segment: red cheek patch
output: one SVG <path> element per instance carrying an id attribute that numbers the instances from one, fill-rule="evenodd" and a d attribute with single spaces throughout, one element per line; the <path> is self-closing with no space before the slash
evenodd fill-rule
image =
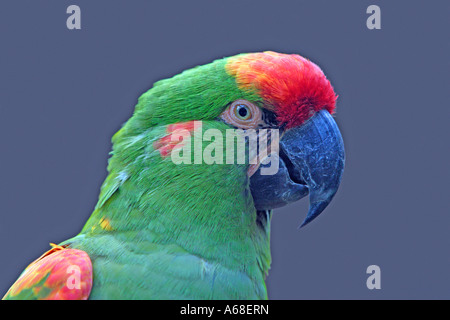
<path id="1" fill-rule="evenodd" d="M 158 140 L 153 143 L 153 148 L 160 152 L 161 157 L 165 158 L 169 156 L 174 149 L 181 148 L 184 144 L 184 140 L 189 137 L 192 136 L 193 132 L 201 126 L 201 122 L 192 120 L 193 121 L 183 122 L 168 125 L 166 129 L 167 135 Z"/>

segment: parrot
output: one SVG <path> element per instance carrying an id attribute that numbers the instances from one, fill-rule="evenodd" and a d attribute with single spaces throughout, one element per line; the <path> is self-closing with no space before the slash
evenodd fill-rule
<path id="1" fill-rule="evenodd" d="M 4 296 L 4 300 L 186 300 L 218 299 L 223 300 L 268 299 L 266 280 L 271 264 L 270 233 L 273 210 L 309 196 L 309 208 L 301 227 L 307 225 L 321 214 L 336 194 L 343 174 L 345 158 L 343 139 L 334 117 L 338 95 L 318 64 L 298 54 L 263 51 L 227 56 L 186 70 L 172 77 L 155 82 L 151 88 L 140 96 L 131 116 L 112 137 L 112 150 L 108 161 L 107 176 L 101 187 L 96 206 L 79 234 L 57 244 L 50 243 L 50 249 L 26 267 Z M 243 133 L 253 132 L 257 135 L 256 162 L 249 156 L 242 161 L 236 161 L 239 148 L 219 140 L 230 130 Z M 266 161 L 272 156 L 278 163 L 276 170 L 269 175 L 262 172 L 273 164 Z M 249 152 L 251 140 L 247 135 L 242 146 Z M 225 156 L 226 147 L 236 151 Z M 270 147 L 264 147 L 263 139 L 271 142 Z M 198 154 L 206 156 L 204 160 L 195 158 Z M 214 161 L 206 162 L 208 153 Z"/>

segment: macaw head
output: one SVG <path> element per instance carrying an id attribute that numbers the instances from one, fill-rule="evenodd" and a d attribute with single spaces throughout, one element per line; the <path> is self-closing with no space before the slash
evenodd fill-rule
<path id="1" fill-rule="evenodd" d="M 113 154 L 125 154 L 111 159 L 110 171 L 114 170 L 114 162 L 122 162 L 121 168 L 132 167 L 134 159 L 141 159 L 144 167 L 146 162 L 156 164 L 152 172 L 155 177 L 148 179 L 161 186 L 182 177 L 189 177 L 189 185 L 195 185 L 201 168 L 203 176 L 216 181 L 225 179 L 230 184 L 246 185 L 251 191 L 251 204 L 259 212 L 281 207 L 309 195 L 310 207 L 302 226 L 312 221 L 327 207 L 338 189 L 344 168 L 344 149 L 341 135 L 332 115 L 335 110 L 337 96 L 322 70 L 314 63 L 298 55 L 291 55 L 272 52 L 242 54 L 218 60 L 206 65 L 187 70 L 169 79 L 159 81 L 148 91 L 141 96 L 133 116 L 113 138 L 114 148 Z M 250 138 L 246 136 L 245 150 L 254 150 L 254 157 L 248 156 L 245 163 L 237 166 L 228 163 L 224 152 L 222 166 L 217 162 L 210 168 L 194 165 L 202 163 L 192 157 L 187 162 L 197 169 L 186 169 L 186 162 L 182 170 L 173 166 L 172 155 L 180 150 L 186 152 L 179 137 L 195 133 L 202 126 L 201 130 L 214 128 L 220 130 L 225 138 L 225 129 L 241 129 L 245 134 L 253 130 L 257 137 L 256 147 L 249 147 Z M 129 177 L 129 172 L 116 172 L 115 180 L 124 181 Z M 214 148 L 215 152 L 226 145 L 225 142 Z M 154 182 L 162 176 L 165 180 L 160 183 Z M 167 163 L 167 166 L 157 166 L 158 163 Z M 270 171 L 275 160 L 278 164 Z M 186 183 L 177 187 L 181 191 Z M 103 193 L 111 194 L 107 187 Z M 264 147 L 261 141 L 265 141 L 268 147 Z M 221 177 L 214 178 L 220 171 Z M 192 146 L 188 151 L 196 148 Z"/>
<path id="2" fill-rule="evenodd" d="M 241 56 L 231 59 L 228 65 L 228 70 L 236 79 L 239 88 L 255 92 L 263 99 L 261 106 L 263 112 L 269 115 L 268 119 L 276 119 L 267 126 L 280 129 L 279 151 L 279 171 L 272 175 L 262 175 L 261 170 L 265 165 L 261 164 L 260 168 L 251 178 L 251 187 L 255 205 L 258 210 L 266 210 L 276 208 L 298 200 L 309 194 L 310 208 L 301 226 L 308 224 L 324 210 L 333 198 L 339 186 L 344 167 L 344 148 L 342 138 L 336 123 L 331 116 L 335 111 L 337 97 L 330 83 L 320 68 L 312 62 L 298 55 L 289 55 L 272 52 L 265 52 Z"/>

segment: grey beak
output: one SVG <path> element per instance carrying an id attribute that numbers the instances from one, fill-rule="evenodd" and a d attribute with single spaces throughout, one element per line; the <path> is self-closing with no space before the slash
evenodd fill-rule
<path id="1" fill-rule="evenodd" d="M 276 208 L 298 200 L 309 193 L 310 205 L 307 216 L 300 226 L 301 228 L 313 220 L 328 206 L 338 189 L 344 169 L 345 154 L 342 137 L 336 123 L 330 114 L 325 110 L 321 110 L 301 126 L 287 130 L 280 141 L 280 164 L 278 172 L 274 176 L 261 175 L 259 170 L 251 177 L 250 184 L 255 205 L 258 210 L 266 210 Z"/>

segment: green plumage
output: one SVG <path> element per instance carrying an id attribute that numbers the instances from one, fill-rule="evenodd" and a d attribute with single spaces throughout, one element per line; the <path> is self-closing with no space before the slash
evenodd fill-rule
<path id="1" fill-rule="evenodd" d="M 264 279 L 270 266 L 269 232 L 270 221 L 257 222 L 257 216 L 250 190 L 247 174 L 248 164 L 174 164 L 170 156 L 165 158 L 153 147 L 155 142 L 167 135 L 167 125 L 192 120 L 203 120 L 203 131 L 213 127 L 223 132 L 231 127 L 217 118 L 229 104 L 238 99 L 246 99 L 258 103 L 262 100 L 255 92 L 245 92 L 238 89 L 235 79 L 225 72 L 226 58 L 207 65 L 188 70 L 172 78 L 157 82 L 154 87 L 141 96 L 132 117 L 113 137 L 113 149 L 108 168 L 109 174 L 102 187 L 98 203 L 92 215 L 79 235 L 62 243 L 87 252 L 92 260 L 95 282 L 89 299 L 263 299 L 267 297 Z M 203 149 L 209 144 L 203 141 Z"/>

